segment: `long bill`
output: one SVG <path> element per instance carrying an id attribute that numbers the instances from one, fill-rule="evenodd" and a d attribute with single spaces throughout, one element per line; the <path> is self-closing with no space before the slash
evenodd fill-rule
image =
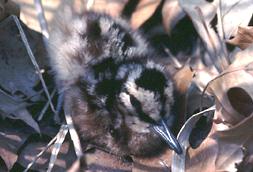
<path id="1" fill-rule="evenodd" d="M 164 141 L 168 144 L 170 148 L 176 152 L 177 154 L 181 154 L 182 153 L 182 149 L 179 143 L 176 138 L 170 130 L 164 120 L 162 120 L 161 123 L 156 125 L 152 126 L 155 132 L 164 139 Z"/>

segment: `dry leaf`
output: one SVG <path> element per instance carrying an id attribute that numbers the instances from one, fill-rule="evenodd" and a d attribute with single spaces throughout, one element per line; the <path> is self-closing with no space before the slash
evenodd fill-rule
<path id="1" fill-rule="evenodd" d="M 17 129 L 13 129 L 15 128 L 11 125 L 12 126 L 7 126 L 5 122 L 6 121 L 1 121 L 0 124 L 0 157 L 3 159 L 6 166 L 8 170 L 9 171 L 16 162 L 18 158 L 18 155 L 17 155 L 19 148 L 23 145 L 26 140 L 28 136 L 28 133 L 26 133 L 19 128 Z"/>
<path id="2" fill-rule="evenodd" d="M 253 45 L 250 45 L 248 48 L 242 51 L 240 50 L 233 53 L 235 54 L 232 54 L 234 60 L 232 64 L 230 65 L 230 69 L 233 70 L 235 68 L 240 68 L 244 66 L 247 68 L 252 69 L 250 66 L 253 61 L 252 56 L 253 58 Z"/>
<path id="3" fill-rule="evenodd" d="M 191 18 L 196 29 L 198 33 L 202 39 L 211 59 L 212 59 L 213 63 L 213 64 L 218 70 L 219 71 L 223 71 L 228 66 L 228 62 L 226 58 L 226 52 L 224 43 L 221 42 L 218 36 L 215 32 L 210 26 L 211 21 L 214 19 L 218 6 L 217 1 L 219 0 L 216 0 L 212 2 L 208 2 L 204 0 L 196 0 L 192 1 L 186 0 L 179 0 L 180 5 Z"/>
<path id="4" fill-rule="evenodd" d="M 205 65 L 201 59 L 197 59 L 194 65 L 193 66 L 193 70 L 195 71 L 195 75 L 193 79 L 193 81 L 198 87 L 201 91 L 203 91 L 208 83 L 213 79 L 219 74 L 217 70 L 215 69 L 214 65 L 210 64 L 209 65 Z"/>
<path id="5" fill-rule="evenodd" d="M 0 109 L 3 113 L 0 115 L 10 118 L 15 119 L 19 119 L 23 121 L 28 125 L 33 128 L 36 132 L 40 133 L 40 130 L 37 122 L 33 119 L 31 114 L 28 112 L 26 108 L 27 104 L 24 102 L 19 102 L 15 101 L 12 97 L 8 95 L 1 90 L 0 91 Z"/>
<path id="6" fill-rule="evenodd" d="M 67 142 L 63 144 L 61 148 L 54 166 L 53 171 L 57 172 L 66 171 L 66 169 L 70 167 L 75 160 L 76 158 L 73 148 L 73 146 L 69 143 Z M 46 147 L 47 143 L 39 142 L 34 142 L 29 144 L 21 151 L 21 152 L 18 158 L 18 163 L 25 167 L 32 161 L 36 155 Z M 51 146 L 37 161 L 31 168 L 31 169 L 36 170 L 40 169 L 42 171 L 47 169 L 50 157 L 52 151 Z"/>
<path id="7" fill-rule="evenodd" d="M 185 13 L 179 5 L 179 4 L 178 0 L 166 0 L 162 9 L 163 22 L 163 26 L 164 26 L 167 32 L 168 33 L 172 32 L 171 31 L 180 19 L 181 20 L 185 15 Z"/>
<path id="8" fill-rule="evenodd" d="M 235 62 L 229 66 L 228 69 L 211 82 L 208 87 L 212 93 L 216 98 L 216 109 L 214 117 L 214 121 L 212 131 L 209 136 L 200 147 L 195 150 L 190 150 L 189 154 L 202 158 L 206 156 L 206 151 L 212 150 L 214 151 L 215 161 L 210 162 L 211 166 L 205 167 L 212 171 L 237 171 L 237 165 L 243 161 L 244 155 L 242 150 L 244 147 L 246 154 L 253 155 L 253 135 L 252 131 L 253 119 L 253 88 L 252 90 L 253 78 L 252 72 L 253 62 L 252 55 L 253 46 L 251 46 L 247 49 L 239 52 L 235 54 Z M 199 165 L 193 167 L 194 171 Z M 215 140 L 215 142 L 209 141 L 211 139 Z M 202 164 L 199 168 L 204 168 Z M 190 163 L 193 158 L 191 156 Z"/>
<path id="9" fill-rule="evenodd" d="M 178 140 L 179 140 L 184 150 L 182 155 L 173 154 L 172 165 L 172 171 L 176 171 L 180 172 L 187 171 L 211 171 L 209 172 L 216 171 L 237 171 L 236 164 L 240 163 L 244 157 L 242 149 L 242 145 L 234 143 L 230 141 L 226 140 L 221 136 L 215 135 L 216 131 L 216 127 L 213 127 L 209 135 L 200 146 L 196 149 L 189 148 L 189 144 L 188 140 L 191 132 L 194 126 L 201 116 L 203 116 L 203 112 L 193 115 L 185 124 L 182 128 L 178 136 Z M 213 106 L 212 108 L 205 110 L 206 111 L 214 110 Z"/>
<path id="10" fill-rule="evenodd" d="M 245 27 L 238 27 L 237 33 L 236 34 L 234 38 L 227 41 L 227 43 L 237 46 L 244 50 L 245 49 L 250 46 L 253 42 L 253 27 L 243 28 Z"/>
<path id="11" fill-rule="evenodd" d="M 212 133 L 216 131 L 212 131 L 207 139 L 196 149 L 189 148 L 188 154 L 186 161 L 186 166 L 187 172 L 204 171 L 208 171 L 212 172 L 217 171 L 224 171 L 235 172 L 237 171 L 236 164 L 238 164 L 243 161 L 242 160 L 244 156 L 243 154 L 242 147 L 239 145 L 224 141 L 220 138 L 219 137 L 213 138 Z"/>
<path id="12" fill-rule="evenodd" d="M 243 148 L 244 150 L 244 157 L 246 154 L 246 159 L 248 156 L 248 158 L 253 155 L 253 135 L 252 130 L 253 118 L 253 114 L 251 114 L 251 115 L 243 120 L 237 124 L 227 129 L 220 129 L 223 128 L 217 125 L 225 125 L 223 124 L 214 124 L 217 129 L 216 133 L 214 133 L 214 136 L 221 138 L 222 142 L 222 144 L 227 143 L 233 143 L 239 147 Z M 239 150 L 235 149 L 232 149 L 228 147 L 223 148 L 229 150 L 227 155 L 225 155 L 219 159 L 216 163 L 219 164 L 220 168 L 228 168 L 225 162 L 225 166 L 222 162 L 227 161 L 227 157 L 231 157 L 233 158 L 238 157 Z M 246 171 L 250 168 L 247 167 L 250 167 L 245 158 L 243 163 L 242 161 L 242 166 L 240 167 L 240 171 Z M 251 168 L 252 170 L 253 166 L 251 163 Z M 238 163 L 236 164 L 239 164 L 239 160 L 238 158 Z M 250 161 L 250 159 L 247 160 Z"/>
<path id="13" fill-rule="evenodd" d="M 29 57 L 26 49 L 20 37 L 18 29 L 12 17 L 10 17 L 0 24 L 0 57 L 0 84 L 2 88 L 10 93 L 15 99 L 20 100 L 31 97 L 30 101 L 37 101 L 43 99 L 40 95 L 34 88 L 39 82 L 39 78 Z M 42 43 L 41 35 L 35 33 L 30 30 L 26 27 L 24 27 L 28 40 L 33 52 L 37 52 L 38 51 L 37 47 Z M 39 56 L 42 57 L 45 55 L 45 51 L 44 53 Z"/>
<path id="14" fill-rule="evenodd" d="M 217 16 L 218 18 L 218 24 L 217 26 L 218 32 L 221 38 L 225 38 L 227 41 L 231 36 L 235 36 L 238 26 L 245 27 L 247 26 L 252 16 L 253 12 L 253 4 L 252 0 L 230 0 L 228 1 L 220 0 L 218 6 Z"/>
<path id="15" fill-rule="evenodd" d="M 0 24 L 0 65 L 0 85 L 2 89 L 0 93 L 1 98 L 0 108 L 4 113 L 7 117 L 11 118 L 20 119 L 39 132 L 39 127 L 36 121 L 34 121 L 30 113 L 26 109 L 29 104 L 25 102 L 30 100 L 30 104 L 39 101 L 43 100 L 43 97 L 35 88 L 39 82 L 39 78 L 29 57 L 26 49 L 23 43 L 20 38 L 19 32 L 14 21 L 12 17 L 10 17 Z M 42 42 L 41 35 L 30 30 L 25 26 L 24 29 L 28 38 L 30 46 L 32 47 L 32 51 L 39 57 L 45 57 L 45 49 L 42 48 Z M 37 58 L 41 65 L 46 58 Z"/>
<path id="16" fill-rule="evenodd" d="M 136 29 L 140 27 L 144 22 L 150 18 L 157 8 L 161 2 L 161 0 L 141 0 L 137 6 L 131 17 L 131 18 L 130 22 L 133 29 Z"/>
<path id="17" fill-rule="evenodd" d="M 186 117 L 185 115 L 186 111 L 187 103 L 186 98 L 188 90 L 192 82 L 192 81 L 194 74 L 194 73 L 188 64 L 186 64 L 174 74 L 173 78 L 175 82 L 175 89 L 177 93 L 174 108 L 175 106 L 175 111 L 174 113 L 178 116 L 178 120 L 177 123 L 178 127 L 182 126 L 184 124 Z M 179 128 L 178 129 L 179 131 Z"/>
<path id="18" fill-rule="evenodd" d="M 253 61 L 252 57 L 253 53 L 253 45 L 245 50 L 235 54 L 235 61 L 231 64 L 227 70 L 215 79 L 210 83 L 208 88 L 214 95 L 217 99 L 218 103 L 217 110 L 220 112 L 215 115 L 215 120 L 225 123 L 229 126 L 234 125 L 242 120 L 251 114 L 253 110 L 252 105 L 253 107 L 253 91 L 252 87 L 253 81 L 252 65 Z"/>
<path id="19" fill-rule="evenodd" d="M 172 171 L 183 172 L 186 170 L 186 160 L 187 150 L 190 144 L 189 143 L 189 138 L 192 131 L 198 121 L 203 115 L 206 112 L 212 111 L 216 108 L 214 107 L 212 107 L 196 114 L 189 118 L 186 122 L 182 127 L 178 134 L 177 138 L 182 148 L 183 152 L 183 153 L 179 155 L 174 153 L 173 152 L 172 159 L 172 166 L 171 164 Z M 212 114 L 207 114 L 208 116 Z"/>
<path id="20" fill-rule="evenodd" d="M 240 101 L 244 98 L 240 96 L 247 96 L 247 94 L 251 97 L 253 96 L 253 92 L 251 88 L 252 88 L 253 80 L 253 76 L 245 71 L 236 71 L 238 72 L 234 72 L 228 73 L 219 78 L 212 81 L 209 88 L 212 89 L 213 94 L 216 96 L 217 99 L 221 104 L 223 112 L 224 110 L 228 113 L 221 113 L 220 117 L 215 116 L 215 119 L 231 125 L 233 125 L 237 123 L 242 120 L 245 116 L 249 115 L 242 112 L 244 111 L 239 111 L 238 106 L 242 106 L 237 104 L 238 103 L 243 103 Z M 249 99 L 249 103 L 253 101 Z"/>

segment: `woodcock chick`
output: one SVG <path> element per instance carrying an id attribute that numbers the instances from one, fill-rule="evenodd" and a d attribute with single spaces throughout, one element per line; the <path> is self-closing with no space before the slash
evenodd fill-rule
<path id="1" fill-rule="evenodd" d="M 171 130 L 174 125 L 176 116 L 171 112 L 174 103 L 173 86 L 173 82 L 169 74 L 165 71 L 163 66 L 154 62 L 153 59 L 157 57 L 156 53 L 152 49 L 138 31 L 133 31 L 127 22 L 121 19 L 114 19 L 108 15 L 91 12 L 85 12 L 81 14 L 69 14 L 64 17 L 64 21 L 60 21 L 59 24 L 51 34 L 50 45 L 51 66 L 55 73 L 56 81 L 59 91 L 64 93 L 64 102 L 72 111 L 73 122 L 82 142 L 92 144 L 108 152 L 121 156 L 127 155 L 146 156 L 152 155 L 158 153 L 166 144 L 178 153 L 182 152 L 180 145 L 173 135 Z"/>

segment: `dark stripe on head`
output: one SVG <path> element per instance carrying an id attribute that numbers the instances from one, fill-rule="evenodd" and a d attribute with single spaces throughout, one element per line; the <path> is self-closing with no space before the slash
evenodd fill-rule
<path id="1" fill-rule="evenodd" d="M 130 95 L 130 100 L 133 107 L 134 107 L 137 114 L 140 120 L 150 123 L 154 124 L 157 122 L 149 116 L 144 112 L 143 112 L 141 103 L 132 95 Z"/>
<path id="2" fill-rule="evenodd" d="M 163 73 L 155 69 L 145 69 L 141 74 L 141 76 L 135 80 L 136 85 L 145 89 L 148 90 L 160 93 L 162 95 L 164 93 L 164 89 L 166 86 L 167 81 Z"/>

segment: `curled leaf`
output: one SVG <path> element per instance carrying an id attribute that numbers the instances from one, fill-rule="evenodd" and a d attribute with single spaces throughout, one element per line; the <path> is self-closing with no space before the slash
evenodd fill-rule
<path id="1" fill-rule="evenodd" d="M 220 75 L 217 78 L 210 82 L 208 89 L 212 92 L 215 97 L 216 97 L 218 106 L 217 107 L 217 112 L 214 118 L 218 121 L 225 123 L 229 126 L 234 125 L 242 120 L 253 112 L 252 105 L 253 107 L 253 91 L 252 86 L 253 82 L 252 67 L 253 62 L 252 57 L 253 51 L 253 46 L 243 51 L 239 52 L 235 55 L 235 61 L 229 67 L 229 68 Z"/>
<path id="2" fill-rule="evenodd" d="M 176 0 L 166 0 L 162 9 L 163 20 L 163 24 L 168 34 L 169 33 L 170 33 L 173 28 L 177 23 L 177 22 L 185 16 L 185 14 L 183 10 L 180 6 L 178 1 Z"/>
<path id="3" fill-rule="evenodd" d="M 220 0 L 219 2 L 218 0 L 218 9 L 217 14 L 218 20 L 217 29 L 219 34 L 221 38 L 225 38 L 227 41 L 231 36 L 235 36 L 238 26 L 244 27 L 248 26 L 248 22 L 249 23 L 252 16 L 253 6 L 252 0 L 234 0 L 224 1 Z"/>
<path id="4" fill-rule="evenodd" d="M 234 38 L 227 41 L 227 43 L 231 44 L 232 45 L 238 46 L 239 47 L 243 50 L 250 46 L 253 42 L 253 27 L 247 27 L 249 28 L 243 27 L 238 27 L 237 33 L 236 34 Z"/>

